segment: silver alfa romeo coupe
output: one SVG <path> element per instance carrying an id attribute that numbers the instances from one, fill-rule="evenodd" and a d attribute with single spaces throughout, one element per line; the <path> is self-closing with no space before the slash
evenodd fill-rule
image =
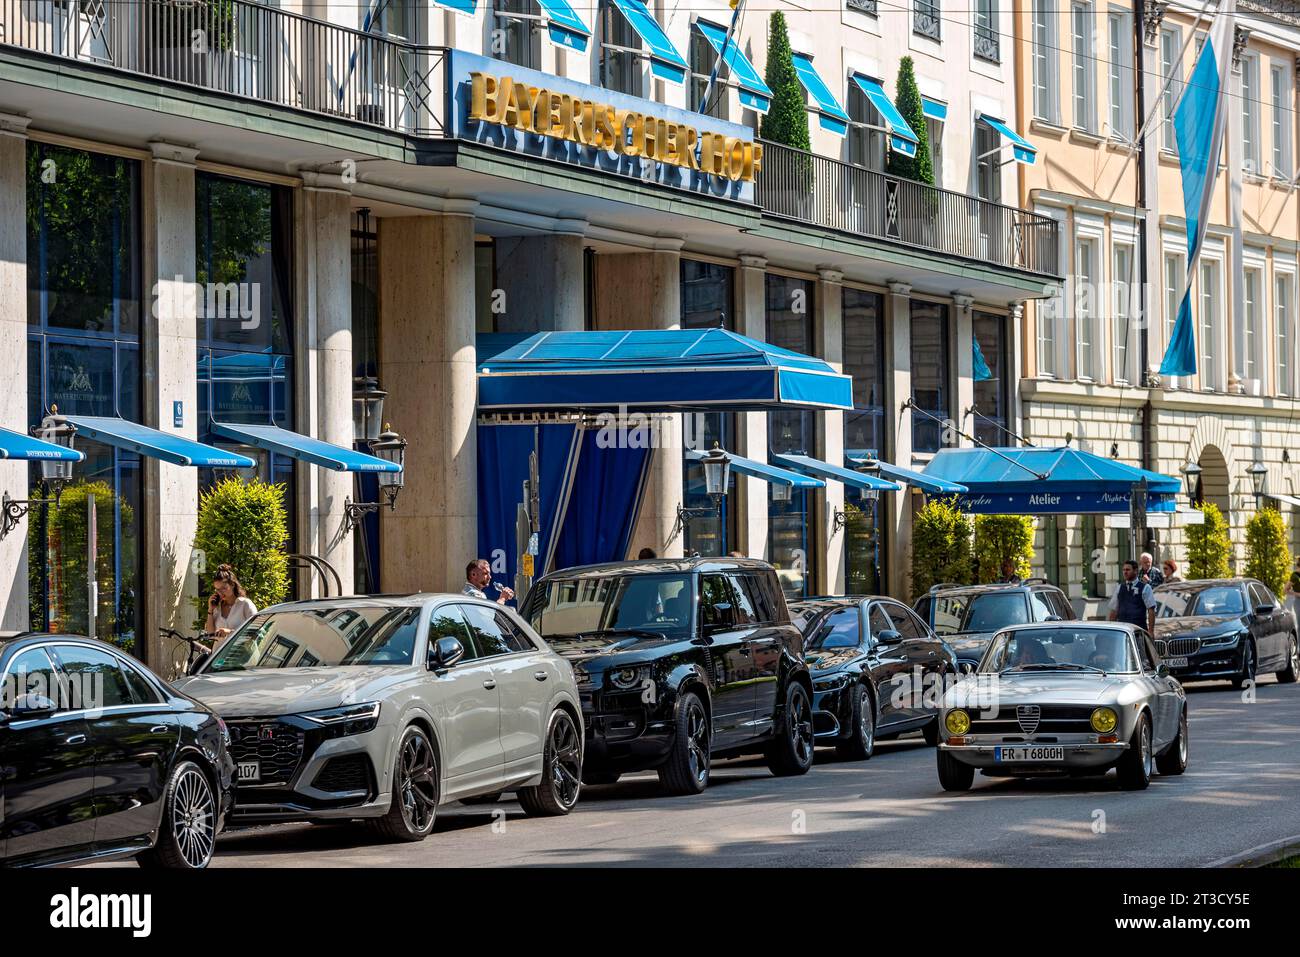
<path id="1" fill-rule="evenodd" d="M 976 769 L 989 776 L 1102 775 L 1115 767 L 1122 789 L 1146 789 L 1154 769 L 1163 775 L 1181 775 L 1187 766 L 1188 744 L 1187 702 L 1184 690 L 1162 662 L 1147 632 L 1127 624 L 1107 622 L 1062 622 L 1018 626 L 996 633 L 975 671 L 946 691 L 940 713 L 940 739 L 937 752 L 938 775 L 945 791 L 969 790 Z"/>
<path id="2" fill-rule="evenodd" d="M 229 727 L 236 770 L 235 823 L 362 818 L 387 839 L 416 841 L 432 833 L 437 807 L 450 802 L 486 803 L 511 790 L 529 815 L 566 815 L 578 801 L 584 740 L 580 699 L 570 663 L 552 651 L 518 615 L 503 606 L 460 595 L 423 594 L 306 601 L 273 606 L 252 618 L 214 650 L 193 675 L 175 684 L 220 714 Z"/>

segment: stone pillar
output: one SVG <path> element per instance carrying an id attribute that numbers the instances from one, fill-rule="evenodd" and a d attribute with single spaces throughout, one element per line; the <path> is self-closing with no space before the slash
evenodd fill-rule
<path id="1" fill-rule="evenodd" d="M 381 512 L 381 589 L 387 592 L 459 590 L 464 580 L 464 566 L 477 552 L 476 358 L 475 339 L 474 201 L 448 200 L 448 210 L 439 215 L 380 218 L 379 223 L 380 379 L 388 393 L 384 416 L 407 440 L 405 485 L 394 512 Z"/>
<path id="2" fill-rule="evenodd" d="M 890 292 L 885 301 L 885 409 L 887 458 L 891 462 L 905 468 L 912 467 L 912 412 L 901 409 L 911 395 L 910 284 L 895 282 L 889 285 Z M 882 492 L 880 515 L 884 528 L 888 566 L 888 594 L 910 598 L 911 522 L 910 495 L 905 488 L 902 492 Z"/>
<path id="3" fill-rule="evenodd" d="M 545 235 L 499 238 L 496 242 L 496 282 L 504 297 L 504 312 L 499 316 L 498 332 L 529 333 L 555 330 L 582 331 L 585 324 L 585 298 L 583 221 L 574 221 L 567 231 Z"/>
<path id="4" fill-rule="evenodd" d="M 973 333 L 972 296 L 954 295 L 954 319 L 950 341 L 951 394 L 956 397 L 956 405 L 951 411 L 953 421 L 957 422 L 962 431 L 974 434 L 976 422 L 973 416 L 967 418 L 966 411 L 974 404 Z M 974 444 L 965 438 L 957 437 L 958 445 L 969 446 Z M 1011 336 L 1015 333 L 1008 324 L 1006 335 Z"/>
<path id="5" fill-rule="evenodd" d="M 1006 411 L 1006 428 L 1021 435 L 1026 435 L 1022 422 L 1021 373 L 1029 341 L 1022 333 L 1024 328 L 1024 302 L 1010 303 L 1006 324 L 1006 333 L 1008 337 L 1007 372 L 1009 386 L 1008 393 L 1008 407 Z M 999 444 L 1018 444 L 1011 436 L 1003 436 Z"/>
<path id="6" fill-rule="evenodd" d="M 810 539 L 826 543 L 824 548 L 815 548 L 812 565 L 814 573 L 813 584 L 819 594 L 843 594 L 845 589 L 845 531 L 843 527 L 835 529 L 835 515 L 844 513 L 845 489 L 841 482 L 830 482 L 814 497 L 822 506 L 811 519 Z M 815 354 L 823 358 L 839 372 L 843 372 L 842 272 L 823 267 L 818 272 L 819 278 L 815 300 L 814 333 Z M 844 465 L 844 412 L 828 411 L 817 415 L 817 457 L 834 465 Z"/>
<path id="7" fill-rule="evenodd" d="M 335 176 L 304 174 L 300 219 L 307 271 L 305 301 L 299 314 L 306 319 L 309 356 L 305 357 L 312 381 L 305 384 L 310 393 L 304 431 L 328 443 L 351 449 L 355 440 L 352 419 L 353 364 L 351 322 L 351 220 L 350 195 Z M 307 510 L 309 527 L 301 545 L 327 562 L 340 574 L 344 594 L 354 593 L 354 535 L 345 533 L 345 502 L 355 494 L 353 473 L 306 465 L 310 477 Z M 312 575 L 313 595 L 321 595 L 323 583 Z"/>
<path id="8" fill-rule="evenodd" d="M 157 308 L 143 311 L 141 341 L 144 374 L 143 425 L 196 440 L 198 433 L 197 373 L 197 298 L 189 292 L 195 280 L 195 149 L 161 142 L 151 142 L 152 160 L 147 166 L 143 223 L 145 242 L 144 289 Z M 158 629 L 165 626 L 188 631 L 195 615 L 189 598 L 198 594 L 200 568 L 207 573 L 205 556 L 192 554 L 197 522 L 198 470 L 144 458 L 144 510 L 142 547 L 145 551 L 142 595 L 145 605 L 142 648 L 147 663 L 168 670 Z M 181 403 L 181 426 L 176 427 L 175 405 Z"/>
<path id="9" fill-rule="evenodd" d="M 738 541 L 734 547 L 748 557 L 762 559 L 767 558 L 769 523 L 768 518 L 769 484 L 757 478 L 736 475 Z M 744 255 L 739 258 L 736 310 L 736 333 L 761 341 L 766 339 L 765 278 L 766 259 L 760 256 Z M 766 412 L 737 413 L 737 453 L 763 463 L 768 460 L 768 417 Z"/>
<path id="10" fill-rule="evenodd" d="M 0 113 L 0 375 L 6 387 L 0 392 L 0 426 L 26 434 L 30 428 L 27 389 L 27 321 L 26 180 L 27 118 Z M 21 524 L 0 541 L 0 630 L 19 631 L 29 628 L 27 546 L 28 519 L 24 518 Z M 19 500 L 29 499 L 28 462 L 0 460 L 0 490 Z"/>
<path id="11" fill-rule="evenodd" d="M 680 245 L 679 241 L 670 247 L 642 253 L 601 255 L 596 260 L 596 323 L 598 328 L 613 330 L 648 329 L 674 329 L 680 327 Z M 658 446 L 653 452 L 645 495 L 629 548 L 629 557 L 635 557 L 642 547 L 652 547 L 660 557 L 680 557 L 683 553 L 683 537 L 676 525 L 677 509 L 683 499 L 682 424 L 680 414 L 656 416 Z"/>

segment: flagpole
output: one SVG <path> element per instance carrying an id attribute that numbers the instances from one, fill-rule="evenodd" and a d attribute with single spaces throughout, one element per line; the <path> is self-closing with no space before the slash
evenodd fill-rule
<path id="1" fill-rule="evenodd" d="M 732 15 L 723 44 L 719 50 L 696 112 L 704 113 L 707 108 L 712 89 L 716 80 L 722 62 L 730 46 L 734 32 L 736 28 L 739 16 L 743 7 L 744 0 L 737 0 Z"/>

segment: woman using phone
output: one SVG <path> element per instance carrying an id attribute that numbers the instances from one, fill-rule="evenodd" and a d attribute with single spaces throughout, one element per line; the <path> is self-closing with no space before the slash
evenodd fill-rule
<path id="1" fill-rule="evenodd" d="M 252 601 L 248 598 L 232 567 L 227 564 L 221 564 L 213 576 L 214 591 L 209 600 L 205 631 L 220 639 L 226 637 L 255 615 L 258 610 Z"/>

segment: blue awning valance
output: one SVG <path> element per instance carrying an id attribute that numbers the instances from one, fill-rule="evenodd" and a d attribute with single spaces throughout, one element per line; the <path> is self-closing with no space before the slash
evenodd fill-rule
<path id="1" fill-rule="evenodd" d="M 885 491 L 900 491 L 901 485 L 804 455 L 789 453 L 787 454 L 774 454 L 770 457 L 775 463 L 803 473 L 825 479 L 836 481 L 848 486 L 872 492 Z"/>
<path id="2" fill-rule="evenodd" d="M 814 102 L 821 127 L 840 136 L 846 136 L 850 119 L 829 87 L 814 67 L 811 56 L 796 52 L 792 54 L 794 68 L 803 87 Z"/>
<path id="3" fill-rule="evenodd" d="M 649 53 L 652 74 L 659 78 L 678 84 L 683 84 L 689 71 L 688 63 L 675 46 L 642 0 L 612 0 L 613 5 L 620 11 L 643 41 Z"/>
<path id="4" fill-rule="evenodd" d="M 879 113 L 890 134 L 890 149 L 910 157 L 915 157 L 919 142 L 918 137 L 885 92 L 880 81 L 858 73 L 853 73 L 852 78 L 854 82 Z"/>
<path id="5" fill-rule="evenodd" d="M 359 472 L 400 472 L 402 467 L 381 458 L 270 425 L 255 425 L 213 422 L 212 430 L 223 437 L 336 471 Z"/>
<path id="6" fill-rule="evenodd" d="M 868 466 L 875 469 L 881 477 L 914 487 L 932 495 L 945 495 L 963 493 L 969 490 L 966 486 L 931 476 L 875 459 L 864 452 L 846 451 L 846 459 L 855 466 Z"/>
<path id="7" fill-rule="evenodd" d="M 922 105 L 923 115 L 931 119 L 941 122 L 946 122 L 948 108 L 946 103 L 928 97 L 922 96 Z"/>
<path id="8" fill-rule="evenodd" d="M 243 455 L 204 444 L 176 434 L 161 431 L 117 417 L 70 416 L 66 419 L 77 427 L 79 435 L 121 449 L 180 466 L 207 468 L 252 468 L 256 461 Z"/>
<path id="9" fill-rule="evenodd" d="M 568 0 L 538 0 L 538 4 L 546 20 L 549 40 L 557 45 L 585 53 L 591 38 L 591 31 L 573 8 Z"/>
<path id="10" fill-rule="evenodd" d="M 771 464 L 728 453 L 731 470 L 737 473 L 762 480 L 771 484 L 800 489 L 825 488 L 825 481 L 797 472 L 777 467 Z M 696 462 L 705 458 L 705 454 L 695 450 L 687 449 L 686 457 Z"/>
<path id="11" fill-rule="evenodd" d="M 996 131 L 1008 142 L 1012 145 L 1014 160 L 1031 166 L 1036 162 L 1037 150 L 1031 143 L 1011 128 L 1005 121 L 987 114 L 980 113 L 978 118 Z"/>
<path id="12" fill-rule="evenodd" d="M 958 508 L 971 513 L 996 514 L 1111 514 L 1128 512 L 1134 485 L 1146 481 L 1148 512 L 1173 512 L 1180 480 L 1070 447 L 1048 448 L 971 448 L 939 450 L 923 472 L 927 477 L 965 485 L 968 491 L 957 495 Z"/>
<path id="13" fill-rule="evenodd" d="M 769 109 L 773 93 L 740 48 L 738 38 L 733 35 L 729 37 L 727 29 L 706 20 L 696 19 L 695 27 L 721 57 L 728 69 L 730 77 L 735 81 L 739 89 L 741 104 L 760 113 L 766 113 Z M 691 104 L 698 108 L 699 104 Z"/>
<path id="14" fill-rule="evenodd" d="M 0 427 L 0 459 L 13 460 L 64 461 L 79 462 L 85 459 L 84 453 L 14 431 Z"/>
<path id="15" fill-rule="evenodd" d="M 822 360 L 760 342 L 723 329 L 668 330 L 549 332 L 535 334 L 500 352 L 480 360 L 478 380 L 479 411 L 484 412 L 557 410 L 592 411 L 625 409 L 638 412 L 717 410 L 739 411 L 787 408 L 852 409 L 852 381 Z"/>

